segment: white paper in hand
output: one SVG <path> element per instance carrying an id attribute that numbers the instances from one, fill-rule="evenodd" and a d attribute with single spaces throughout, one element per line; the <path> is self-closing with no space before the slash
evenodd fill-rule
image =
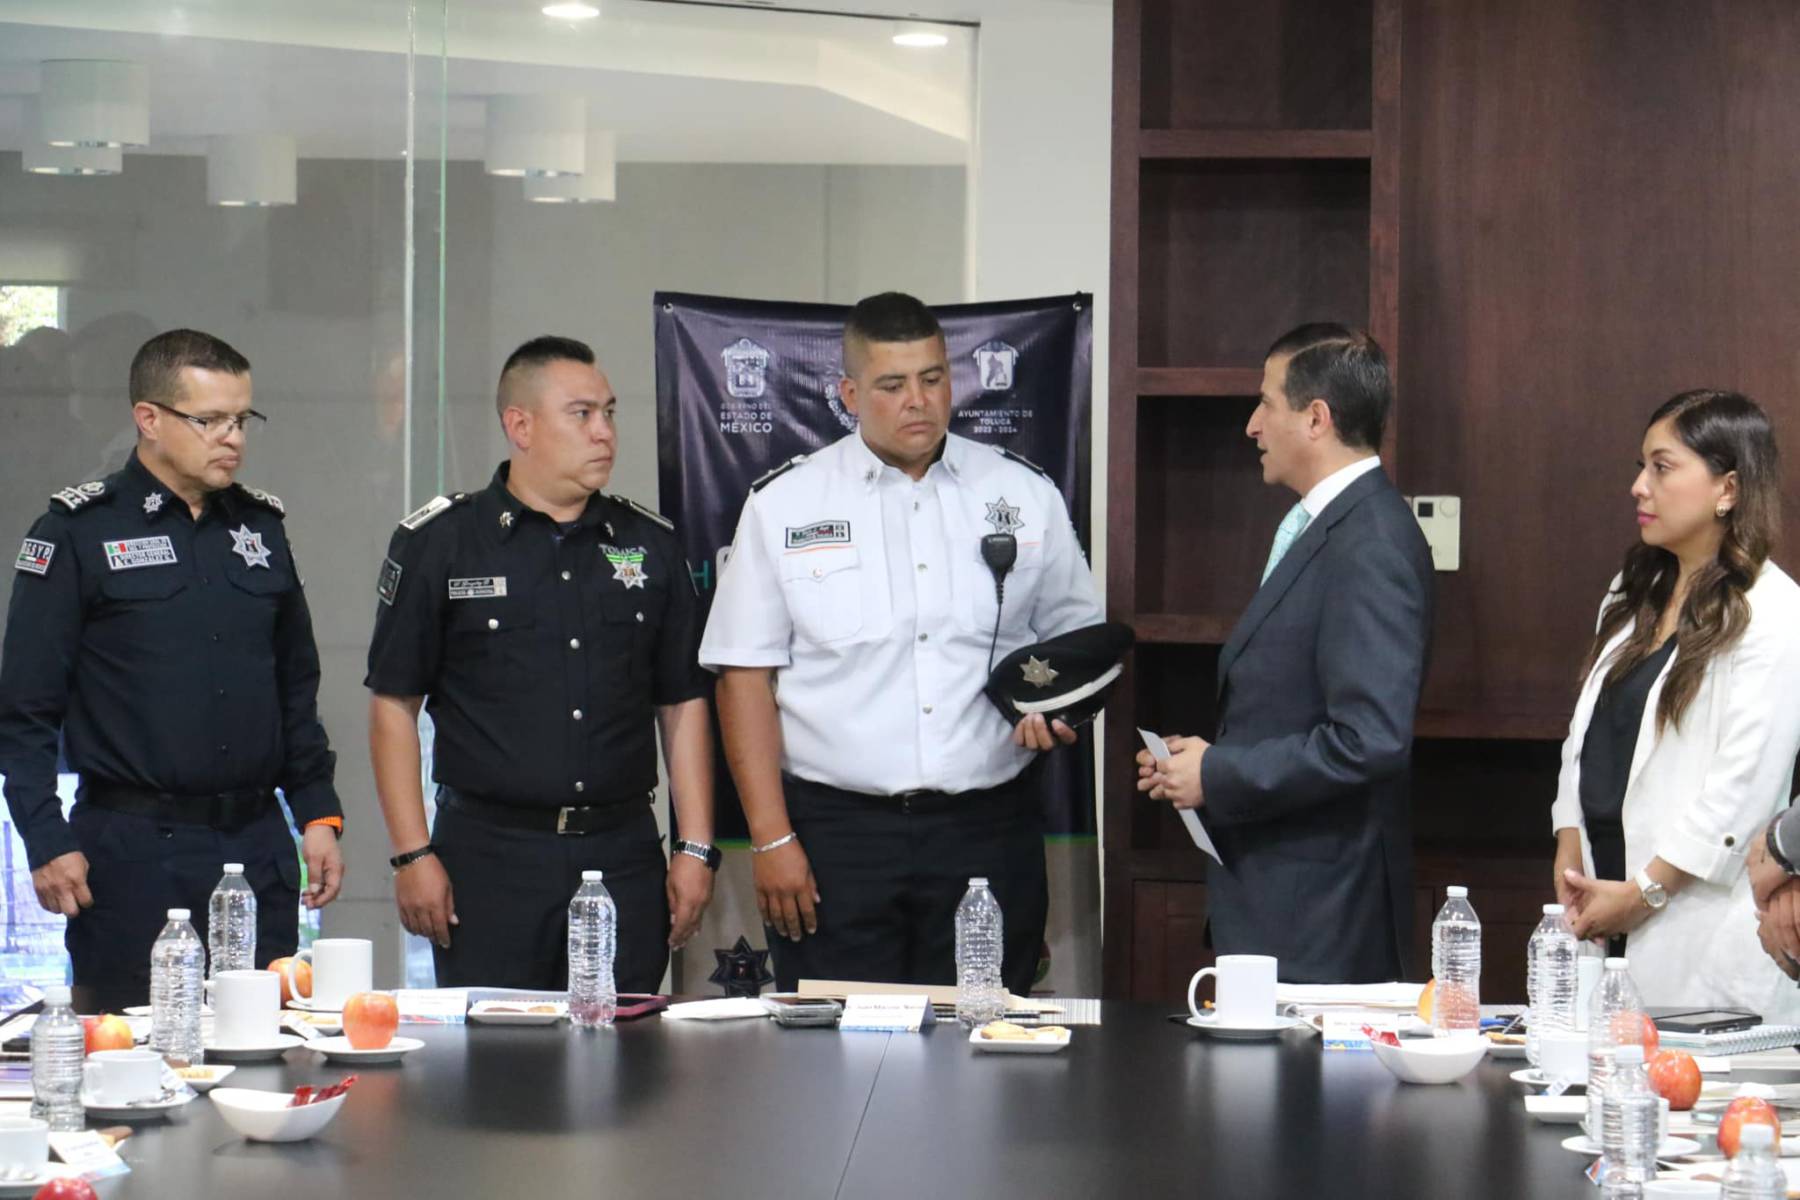
<path id="1" fill-rule="evenodd" d="M 1192 809 L 1176 809 L 1194 844 L 1215 861 L 1222 865 L 1222 861 L 1210 836 L 1205 829 L 1196 810 Z M 1155 760 L 1166 761 L 1172 758 L 1172 753 L 1164 740 L 1155 733 L 1139 727 L 1138 731 L 1145 745 Z"/>

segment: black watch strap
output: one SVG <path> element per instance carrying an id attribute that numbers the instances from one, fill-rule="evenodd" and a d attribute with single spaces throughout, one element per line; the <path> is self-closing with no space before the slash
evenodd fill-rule
<path id="1" fill-rule="evenodd" d="M 1765 836 L 1766 848 L 1770 856 L 1790 876 L 1800 874 L 1794 863 L 1783 854 L 1776 831 L 1785 813 L 1768 823 Z"/>
<path id="2" fill-rule="evenodd" d="M 435 853 L 435 847 L 429 843 L 419 848 L 389 858 L 390 867 L 397 870 Z"/>
<path id="3" fill-rule="evenodd" d="M 722 853 L 716 846 L 684 839 L 676 839 L 671 842 L 671 852 L 686 854 L 693 857 L 702 859 L 707 867 L 714 872 L 718 871 L 722 863 Z"/>

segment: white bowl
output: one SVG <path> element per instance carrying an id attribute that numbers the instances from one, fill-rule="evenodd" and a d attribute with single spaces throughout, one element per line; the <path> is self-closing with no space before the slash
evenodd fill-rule
<path id="1" fill-rule="evenodd" d="M 1473 1071 L 1488 1051 L 1488 1040 L 1479 1036 L 1454 1036 L 1439 1038 L 1403 1039 L 1397 1048 L 1376 1040 L 1371 1045 L 1378 1060 L 1402 1081 L 1426 1084 L 1441 1084 L 1455 1082 Z"/>
<path id="2" fill-rule="evenodd" d="M 345 1099 L 345 1094 L 320 1103 L 290 1108 L 292 1093 L 235 1088 L 216 1088 L 207 1094 L 226 1122 L 248 1140 L 279 1142 L 304 1140 L 317 1134 L 333 1119 Z"/>

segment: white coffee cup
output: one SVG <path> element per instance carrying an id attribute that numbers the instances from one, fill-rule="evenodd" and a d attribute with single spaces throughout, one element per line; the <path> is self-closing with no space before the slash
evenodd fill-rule
<path id="1" fill-rule="evenodd" d="M 151 1098 L 161 1093 L 164 1064 L 161 1055 L 148 1049 L 98 1051 L 88 1056 L 84 1064 L 84 1088 L 91 1099 L 103 1105 L 120 1106 Z"/>
<path id="2" fill-rule="evenodd" d="M 1196 987 L 1205 976 L 1212 975 L 1216 981 L 1215 1016 L 1211 1019 L 1224 1026 L 1268 1026 L 1274 1022 L 1276 1003 L 1277 961 L 1273 956 L 1255 955 L 1222 955 L 1217 958 L 1214 966 L 1201 969 L 1191 977 L 1188 989 L 1188 1005 L 1195 1019 L 1203 1016 L 1196 998 Z"/>
<path id="3" fill-rule="evenodd" d="M 44 1120 L 27 1117 L 0 1117 L 0 1170 L 8 1168 L 23 1168 L 36 1170 L 48 1162 L 48 1124 Z"/>
<path id="4" fill-rule="evenodd" d="M 1588 1034 L 1578 1031 L 1552 1029 L 1542 1031 L 1539 1036 L 1539 1070 L 1548 1079 L 1563 1078 L 1571 1084 L 1586 1084 L 1588 1064 Z"/>
<path id="5" fill-rule="evenodd" d="M 215 975 L 212 1002 L 214 1011 L 213 1044 L 224 1047 L 266 1046 L 274 1043 L 279 1031 L 281 978 L 273 972 L 253 970 L 228 970 Z"/>
<path id="6" fill-rule="evenodd" d="M 340 1010 L 351 995 L 372 990 L 372 944 L 368 939 L 348 938 L 323 938 L 315 940 L 311 949 L 300 951 L 294 958 L 312 963 L 312 983 L 311 1008 L 331 1011 Z M 291 962 L 283 969 L 288 979 L 290 995 L 299 996 Z"/>

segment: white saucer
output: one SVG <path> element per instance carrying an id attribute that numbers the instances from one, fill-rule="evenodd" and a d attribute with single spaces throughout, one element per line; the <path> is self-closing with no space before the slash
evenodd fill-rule
<path id="1" fill-rule="evenodd" d="M 297 997 L 286 1002 L 285 1007 L 311 1013 L 341 1013 L 343 1009 L 343 1004 L 331 1005 L 319 1004 L 309 997 Z"/>
<path id="2" fill-rule="evenodd" d="M 235 1066 L 224 1064 L 205 1064 L 198 1069 L 208 1073 L 205 1078 L 192 1078 L 176 1073 L 181 1082 L 197 1093 L 203 1094 L 221 1083 L 235 1071 Z"/>
<path id="3" fill-rule="evenodd" d="M 424 1046 L 423 1040 L 396 1036 L 385 1046 L 375 1049 L 358 1049 L 351 1046 L 348 1039 L 342 1036 L 316 1039 L 307 1044 L 308 1049 L 322 1054 L 330 1061 L 339 1061 L 349 1063 L 378 1064 L 398 1061 L 405 1055 Z"/>
<path id="4" fill-rule="evenodd" d="M 1268 1023 L 1244 1024 L 1220 1024 L 1216 1018 L 1190 1016 L 1186 1023 L 1189 1027 L 1203 1031 L 1209 1035 L 1224 1040 L 1244 1040 L 1251 1041 L 1272 1039 L 1289 1030 L 1306 1027 L 1307 1021 L 1298 1017 L 1278 1016 Z"/>
<path id="5" fill-rule="evenodd" d="M 1510 1079 L 1531 1088 L 1548 1088 L 1552 1082 L 1551 1078 L 1544 1075 L 1540 1069 L 1528 1067 L 1511 1072 Z M 1578 1090 L 1585 1094 L 1585 1083 L 1571 1083 L 1565 1094 L 1573 1093 Z"/>
<path id="6" fill-rule="evenodd" d="M 468 1020 L 478 1023 L 501 1025 L 552 1025 L 567 1017 L 567 1004 L 561 1001 L 548 1005 L 557 1011 L 545 1013 L 520 1011 L 529 1006 L 526 1002 L 481 1001 L 471 1006 L 468 1011 Z"/>
<path id="7" fill-rule="evenodd" d="M 112 1120 L 144 1120 L 160 1118 L 198 1098 L 197 1093 L 184 1085 L 176 1094 L 167 1099 L 155 1102 L 124 1105 L 109 1105 L 90 1102 L 87 1092 L 83 1092 L 83 1106 L 89 1116 Z"/>
<path id="8" fill-rule="evenodd" d="M 0 1174 L 0 1197 L 20 1196 L 28 1197 L 53 1179 L 78 1175 L 76 1169 L 64 1163 L 51 1162 L 39 1167 L 29 1176 L 22 1179 L 12 1179 Z"/>
<path id="9" fill-rule="evenodd" d="M 1661 1158 L 1679 1157 L 1697 1152 L 1700 1148 L 1700 1143 L 1691 1139 L 1676 1137 L 1667 1137 L 1657 1149 L 1656 1157 Z M 1584 1134 L 1567 1138 L 1561 1143 L 1563 1148 L 1592 1157 L 1598 1157 L 1603 1149 Z"/>
<path id="10" fill-rule="evenodd" d="M 305 1039 L 293 1034 L 278 1034 L 271 1042 L 254 1045 L 220 1045 L 208 1042 L 204 1048 L 207 1059 L 222 1062 L 258 1062 L 277 1058 L 294 1048 L 304 1043 Z"/>
<path id="11" fill-rule="evenodd" d="M 980 1028 L 970 1030 L 969 1042 L 978 1051 L 990 1053 L 1034 1054 L 1051 1054 L 1066 1048 L 1071 1042 L 1072 1032 L 1065 1028 L 1059 1037 L 1042 1039 L 1032 1038 L 983 1038 Z"/>

